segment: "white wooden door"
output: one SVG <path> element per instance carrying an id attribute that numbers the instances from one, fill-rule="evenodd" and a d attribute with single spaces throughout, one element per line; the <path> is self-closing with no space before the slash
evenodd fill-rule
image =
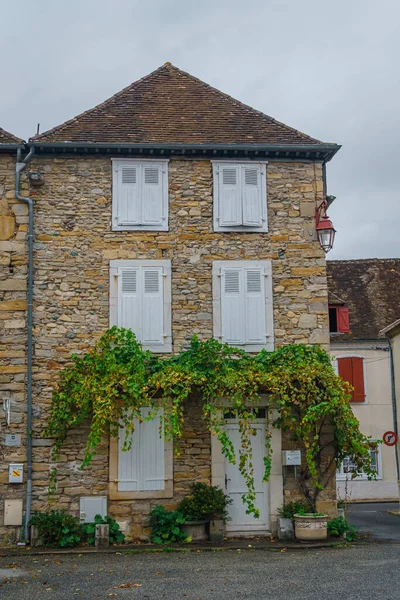
<path id="1" fill-rule="evenodd" d="M 269 529 L 269 519 L 267 483 L 262 481 L 265 470 L 264 459 L 266 455 L 265 439 L 266 431 L 266 424 L 264 419 L 257 419 L 254 423 L 254 428 L 256 431 L 256 435 L 252 437 L 252 443 L 253 455 L 252 459 L 254 471 L 256 494 L 256 507 L 260 510 L 260 514 L 259 518 L 255 518 L 253 514 L 246 514 L 247 505 L 242 502 L 242 495 L 248 491 L 243 477 L 240 473 L 238 467 L 239 458 L 240 438 L 239 426 L 236 420 L 226 419 L 226 430 L 234 445 L 237 459 L 237 465 L 232 465 L 226 458 L 225 463 L 225 471 L 226 493 L 232 498 L 232 503 L 229 507 L 229 513 L 230 519 L 227 523 L 227 532 L 267 532 Z"/>

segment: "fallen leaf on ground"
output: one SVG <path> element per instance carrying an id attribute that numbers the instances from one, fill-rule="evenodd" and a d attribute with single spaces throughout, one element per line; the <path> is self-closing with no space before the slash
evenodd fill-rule
<path id="1" fill-rule="evenodd" d="M 143 584 L 135 583 L 124 583 L 113 587 L 116 588 L 126 588 L 137 587 L 141 587 L 142 585 Z"/>

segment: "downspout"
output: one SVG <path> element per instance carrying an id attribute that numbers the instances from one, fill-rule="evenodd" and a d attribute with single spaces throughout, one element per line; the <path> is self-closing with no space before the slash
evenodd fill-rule
<path id="1" fill-rule="evenodd" d="M 32 374 L 33 352 L 33 249 L 34 228 L 33 201 L 30 197 L 24 197 L 20 195 L 20 179 L 21 173 L 31 159 L 34 153 L 34 149 L 32 146 L 29 152 L 21 162 L 21 150 L 17 149 L 16 176 L 15 193 L 16 199 L 27 204 L 29 217 L 28 234 L 28 286 L 27 295 L 28 299 L 27 312 L 27 418 L 27 482 L 25 524 L 25 540 L 29 542 L 29 529 L 28 524 L 30 520 L 32 499 Z"/>
<path id="2" fill-rule="evenodd" d="M 393 430 L 398 436 L 398 426 L 397 405 L 396 398 L 395 379 L 395 375 L 393 355 L 392 341 L 390 337 L 386 336 L 388 340 L 389 344 L 390 369 L 391 375 L 392 404 L 393 420 Z M 396 467 L 398 484 L 400 486 L 400 470 L 398 451 L 397 445 L 396 443 L 395 450 Z M 400 487 L 399 488 L 400 493 Z"/>

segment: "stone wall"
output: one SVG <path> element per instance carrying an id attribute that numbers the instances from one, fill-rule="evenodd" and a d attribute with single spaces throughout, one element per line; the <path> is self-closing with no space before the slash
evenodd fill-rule
<path id="1" fill-rule="evenodd" d="M 26 288 L 27 266 L 27 247 L 26 240 L 28 224 L 27 207 L 15 200 L 15 155 L 0 153 L 0 536 L 19 533 L 3 527 L 4 507 L 4 499 L 24 498 L 24 485 L 8 485 L 8 463 L 24 463 L 26 459 L 26 429 L 25 418 L 26 412 L 25 395 L 26 353 L 26 315 L 27 301 Z M 6 447 L 3 442 L 6 433 L 22 434 L 22 445 L 18 447 Z M 3 400 L 11 400 L 11 426 L 7 427 L 5 414 L 3 410 Z M 24 181 L 22 185 L 22 193 L 28 193 L 28 184 Z"/>
<path id="2" fill-rule="evenodd" d="M 49 467 L 49 440 L 39 439 L 47 419 L 52 390 L 59 370 L 68 362 L 71 352 L 82 352 L 109 327 L 109 260 L 114 259 L 170 259 L 172 263 L 172 333 L 175 353 L 183 348 L 194 333 L 203 339 L 212 337 L 212 263 L 216 260 L 272 260 L 275 338 L 277 346 L 288 343 L 320 343 L 329 348 L 325 257 L 315 235 L 315 204 L 322 199 L 322 170 L 320 164 L 280 162 L 270 163 L 267 169 L 269 233 L 214 233 L 212 214 L 212 171 L 210 161 L 173 159 L 169 163 L 169 232 L 112 232 L 111 227 L 111 160 L 107 158 L 52 158 L 36 157 L 29 168 L 45 173 L 45 185 L 31 191 L 35 206 L 34 369 L 34 508 L 43 508 L 46 502 Z M 80 494 L 106 493 L 108 475 L 108 451 L 106 442 L 90 468 L 84 471 L 77 470 L 83 450 L 83 431 L 72 433 L 63 450 L 59 482 L 59 504 L 77 511 Z M 182 442 L 186 450 L 175 461 L 175 490 L 177 499 L 192 480 L 188 474 L 191 469 L 197 478 L 209 480 L 210 456 L 208 435 L 198 429 L 203 423 L 197 418 L 189 423 Z M 149 510 L 149 502 L 126 503 L 117 501 L 110 504 L 110 514 L 123 518 L 133 509 L 143 514 Z M 24 281 L 26 269 L 24 247 L 21 239 L 21 252 L 15 280 Z M 23 321 L 11 312 L 9 321 Z M 23 385 L 23 372 L 17 381 Z M 22 301 L 25 290 L 18 292 Z"/>

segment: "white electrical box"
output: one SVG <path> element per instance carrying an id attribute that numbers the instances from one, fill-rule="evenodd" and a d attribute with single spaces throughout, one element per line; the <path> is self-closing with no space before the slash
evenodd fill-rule
<path id="1" fill-rule="evenodd" d="M 11 500 L 4 499 L 4 525 L 7 526 L 12 525 L 17 526 L 21 526 L 23 521 L 23 501 L 18 499 L 9 499 Z"/>
<path id="2" fill-rule="evenodd" d="M 9 467 L 9 483 L 23 483 L 23 464 L 10 464 Z"/>
<path id="3" fill-rule="evenodd" d="M 282 454 L 282 462 L 283 466 L 301 466 L 301 451 L 299 450 L 294 450 L 290 451 L 283 451 Z"/>
<path id="4" fill-rule="evenodd" d="M 103 517 L 107 516 L 107 496 L 92 496 L 88 497 L 80 497 L 80 519 L 81 523 L 93 523 L 95 516 L 99 514 Z"/>

